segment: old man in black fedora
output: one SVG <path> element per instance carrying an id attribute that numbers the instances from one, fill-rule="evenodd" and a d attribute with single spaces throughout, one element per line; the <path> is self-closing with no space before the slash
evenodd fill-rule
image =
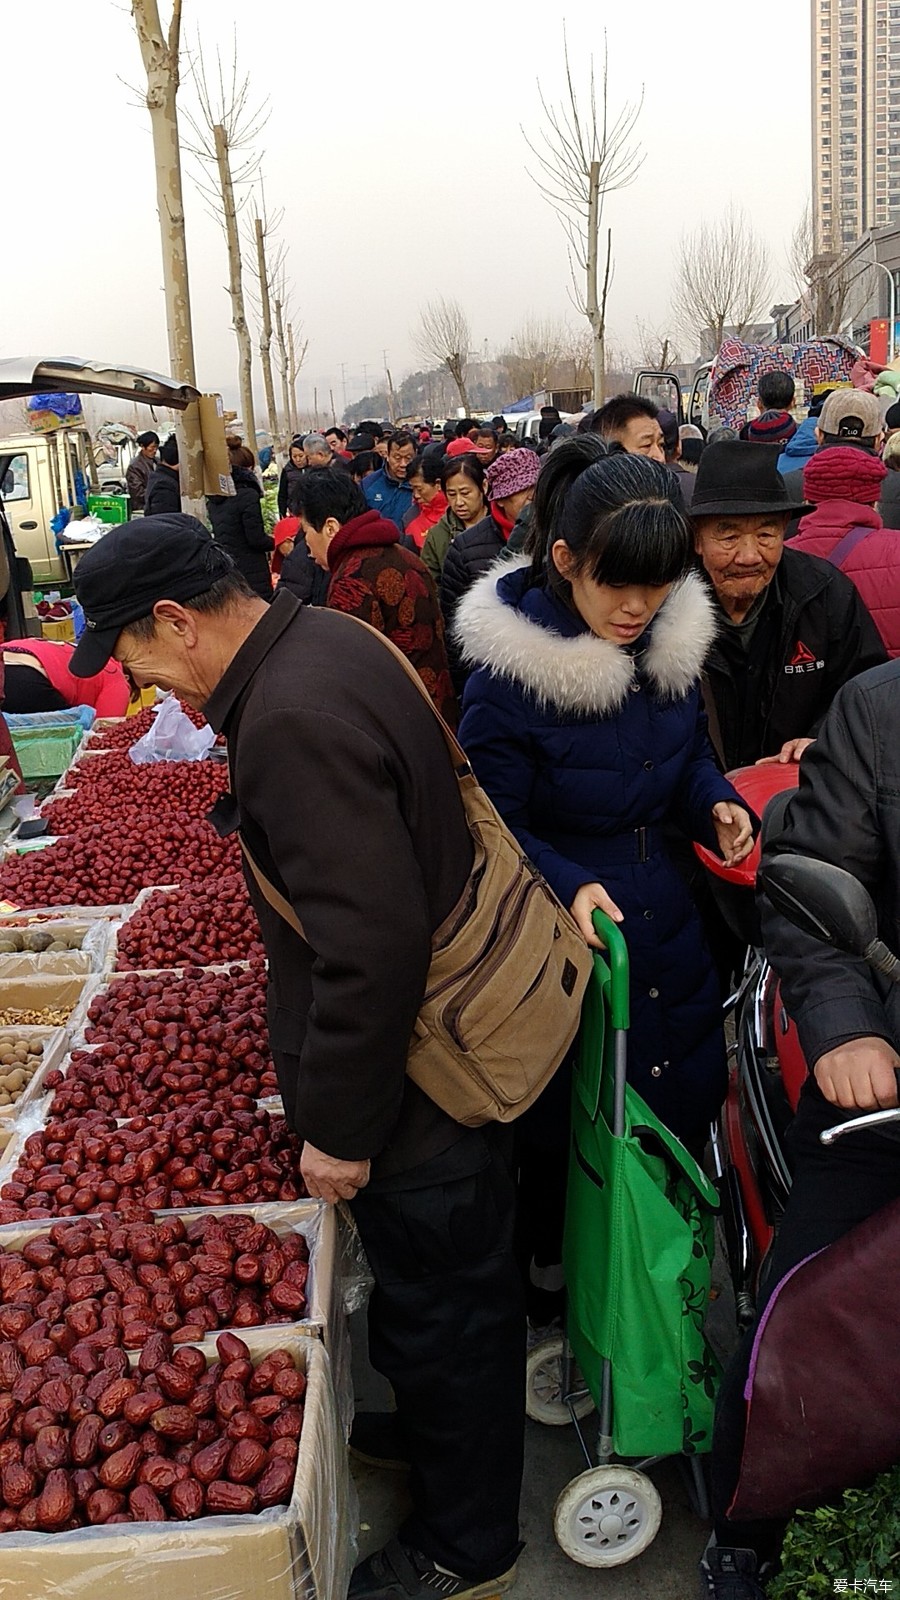
<path id="1" fill-rule="evenodd" d="M 706 447 L 698 469 L 690 511 L 697 555 L 717 602 L 720 626 L 706 665 L 706 697 L 711 733 L 726 770 L 765 760 L 786 762 L 799 759 L 843 683 L 887 660 L 881 638 L 853 583 L 829 562 L 784 546 L 785 527 L 806 508 L 789 494 L 777 469 L 778 447 L 739 441 L 726 441 Z"/>

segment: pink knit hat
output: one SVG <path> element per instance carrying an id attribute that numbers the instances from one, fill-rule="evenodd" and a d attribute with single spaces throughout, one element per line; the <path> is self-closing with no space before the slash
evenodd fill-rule
<path id="1" fill-rule="evenodd" d="M 535 486 L 541 468 L 541 461 L 535 452 L 527 448 L 518 448 L 500 455 L 488 468 L 486 473 L 487 497 L 491 502 Z"/>

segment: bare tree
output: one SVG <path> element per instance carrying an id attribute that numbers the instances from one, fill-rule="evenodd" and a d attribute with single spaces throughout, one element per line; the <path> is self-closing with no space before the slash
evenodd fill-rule
<path id="1" fill-rule="evenodd" d="M 214 169 L 217 185 L 198 184 L 224 228 L 227 248 L 232 321 L 238 347 L 239 363 L 238 370 L 240 401 L 244 431 L 251 448 L 255 451 L 256 433 L 252 381 L 252 342 L 245 309 L 241 249 L 237 217 L 247 198 L 238 194 L 257 174 L 261 157 L 250 149 L 269 117 L 266 103 L 252 110 L 249 103 L 250 77 L 239 78 L 236 40 L 229 74 L 224 71 L 221 56 L 217 51 L 215 80 L 211 87 L 199 43 L 192 68 L 201 116 L 188 118 L 196 142 L 189 148 L 205 167 Z"/>
<path id="2" fill-rule="evenodd" d="M 635 324 L 639 345 L 640 360 L 645 367 L 657 371 L 665 371 L 672 365 L 681 362 L 675 338 L 669 333 L 638 318 Z"/>
<path id="3" fill-rule="evenodd" d="M 563 35 L 567 91 L 559 105 L 549 105 L 539 85 L 540 100 L 546 123 L 537 145 L 524 135 L 540 169 L 532 178 L 561 221 L 568 240 L 575 302 L 587 319 L 592 332 L 594 398 L 599 404 L 604 388 L 606 317 L 612 265 L 611 229 L 607 229 L 603 249 L 600 243 L 604 198 L 610 193 L 628 187 L 635 179 L 644 157 L 632 140 L 644 98 L 626 105 L 614 116 L 609 110 L 608 46 L 605 33 L 599 83 L 591 55 L 588 94 L 580 97 L 575 87 L 564 28 Z"/>
<path id="4" fill-rule="evenodd" d="M 271 297 L 272 278 L 267 253 L 267 245 L 270 229 L 263 196 L 262 215 L 257 214 L 254 219 L 254 238 L 256 253 L 259 296 L 259 353 L 266 399 L 268 426 L 273 444 L 277 447 L 279 440 L 279 430 L 272 364 L 271 351 L 273 329 L 272 324 Z M 285 421 L 285 430 L 290 425 Z"/>
<path id="5" fill-rule="evenodd" d="M 743 211 L 731 204 L 714 223 L 703 222 L 691 233 L 683 235 L 680 244 L 672 302 L 674 312 L 685 333 L 697 338 L 710 329 L 715 349 L 721 345 L 725 327 L 732 328 L 738 338 L 767 308 L 772 294 L 770 261 L 765 244 L 754 232 Z"/>
<path id="6" fill-rule="evenodd" d="M 471 334 L 468 319 L 457 301 L 441 298 L 428 303 L 420 314 L 420 325 L 414 337 L 417 348 L 425 360 L 437 362 L 448 370 L 458 392 L 460 401 L 465 413 L 469 415 L 470 405 L 466 385 L 466 375 Z"/>
<path id="7" fill-rule="evenodd" d="M 811 205 L 807 203 L 792 236 L 789 252 L 789 260 L 801 304 L 811 321 L 814 333 L 820 335 L 839 332 L 847 321 L 856 322 L 871 295 L 873 274 L 866 264 L 848 260 L 843 251 L 830 249 L 831 238 L 841 239 L 843 232 L 840 215 L 833 217 L 823 250 L 817 250 Z"/>
<path id="8" fill-rule="evenodd" d="M 182 0 L 173 0 L 168 30 L 161 27 L 157 0 L 132 0 L 132 10 L 146 76 L 145 103 L 150 115 L 156 173 L 157 201 L 160 226 L 170 372 L 176 380 L 196 385 L 182 186 L 177 100 L 180 83 L 180 51 Z M 188 496 L 202 495 L 202 445 L 197 408 L 191 405 L 182 416 L 183 448 L 181 452 L 182 478 Z"/>
<path id="9" fill-rule="evenodd" d="M 562 321 L 529 315 L 523 321 L 512 337 L 510 345 L 500 356 L 500 363 L 504 370 L 509 388 L 517 398 L 545 389 L 555 377 L 561 364 L 568 339 L 568 330 Z"/>
<path id="10" fill-rule="evenodd" d="M 298 416 L 296 392 L 296 379 L 306 357 L 308 349 L 308 339 L 301 339 L 302 324 L 298 324 L 297 338 L 295 342 L 295 326 L 292 321 L 288 326 L 288 380 L 289 396 L 292 406 L 292 427 L 295 432 L 298 425 Z"/>

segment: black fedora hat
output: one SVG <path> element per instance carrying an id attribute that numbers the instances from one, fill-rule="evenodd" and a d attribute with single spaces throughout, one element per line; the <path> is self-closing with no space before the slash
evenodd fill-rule
<path id="1" fill-rule="evenodd" d="M 792 498 L 777 467 L 781 444 L 765 445 L 749 441 L 731 440 L 710 445 L 702 452 L 689 511 L 692 518 L 709 515 L 763 515 L 769 512 L 797 515 L 813 508 L 804 501 Z"/>

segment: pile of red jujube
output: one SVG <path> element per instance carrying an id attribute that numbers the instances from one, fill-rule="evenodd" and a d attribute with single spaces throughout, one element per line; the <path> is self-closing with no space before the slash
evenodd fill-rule
<path id="1" fill-rule="evenodd" d="M 95 997 L 89 1009 L 85 1037 L 92 1050 L 74 1052 L 66 1079 L 49 1074 L 44 1088 L 58 1091 L 53 1113 L 98 1109 L 126 1116 L 196 1101 L 224 1089 L 251 1101 L 278 1093 L 277 1079 L 269 1050 L 265 1005 L 265 970 L 259 965 L 217 973 L 188 968 L 182 974 L 124 975 Z"/>
<path id="2" fill-rule="evenodd" d="M 217 1340 L 218 1361 L 208 1367 L 204 1353 L 193 1345 L 174 1346 L 166 1333 L 154 1332 L 133 1364 L 120 1347 L 82 1341 L 64 1353 L 48 1338 L 35 1338 L 29 1329 L 0 1343 L 0 1533 L 16 1531 L 56 1533 L 90 1525 L 193 1520 L 204 1515 L 243 1515 L 290 1502 L 302 1429 L 306 1381 L 290 1350 L 274 1349 L 254 1364 L 250 1347 L 236 1335 L 224 1332 Z"/>
<path id="3" fill-rule="evenodd" d="M 77 1345 L 100 1351 L 115 1344 L 130 1349 L 142 1347 L 154 1332 L 163 1331 L 177 1344 L 195 1342 L 225 1327 L 245 1328 L 302 1318 L 307 1310 L 308 1247 L 302 1235 L 292 1232 L 283 1237 L 247 1215 L 229 1213 L 226 1221 L 209 1215 L 186 1224 L 180 1217 L 153 1218 L 148 1212 L 145 1219 L 127 1222 L 111 1216 L 54 1223 L 47 1232 L 0 1256 L 0 1340 L 15 1339 L 23 1349 L 29 1342 L 48 1341 L 58 1353 L 69 1357 Z"/>
<path id="4" fill-rule="evenodd" d="M 171 814 L 189 809 L 198 819 L 202 819 L 228 787 L 228 773 L 224 765 L 214 761 L 168 762 L 136 766 L 125 753 L 85 759 L 73 768 L 77 784 L 74 794 L 47 801 L 41 814 L 52 834 L 72 834 L 85 826 L 115 819 L 130 805 L 138 805 L 162 827 Z"/>
<path id="5" fill-rule="evenodd" d="M 118 724 L 97 730 L 91 737 L 90 749 L 120 749 L 129 747 L 150 730 L 156 716 L 157 708 L 149 707 Z M 180 709 L 190 718 L 195 727 L 201 728 L 206 725 L 205 718 L 200 713 L 179 698 Z"/>
<path id="6" fill-rule="evenodd" d="M 187 808 L 167 814 L 162 823 L 141 802 L 125 800 L 103 820 L 88 824 L 43 849 L 8 858 L 0 869 L 0 896 L 21 907 L 65 905 L 116 905 L 132 900 L 141 889 L 167 883 L 177 884 L 239 871 L 240 851 L 236 836 L 221 840 L 209 823 Z"/>
<path id="7" fill-rule="evenodd" d="M 281 1118 L 220 1091 L 212 1106 L 183 1105 L 162 1115 L 134 1117 L 125 1124 L 94 1110 L 65 1119 L 52 1116 L 43 1128 L 26 1137 L 13 1176 L 0 1187 L 0 1225 L 31 1219 L 112 1211 L 127 1219 L 137 1208 L 155 1210 L 297 1200 L 305 1195 L 299 1172 L 301 1145 Z"/>
<path id="8" fill-rule="evenodd" d="M 206 966 L 229 961 L 263 958 L 266 952 L 242 874 L 225 874 L 213 882 L 195 882 L 175 891 L 154 893 L 118 932 L 116 968 L 121 971 L 187 964 Z"/>

